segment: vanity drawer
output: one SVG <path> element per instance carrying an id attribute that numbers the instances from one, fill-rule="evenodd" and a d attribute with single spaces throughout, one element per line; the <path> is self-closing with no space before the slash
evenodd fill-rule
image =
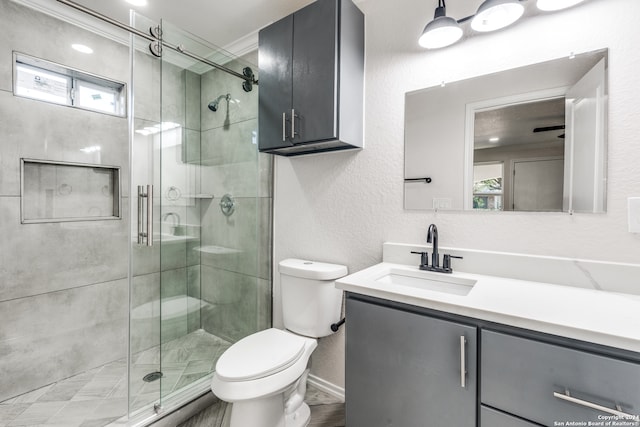
<path id="1" fill-rule="evenodd" d="M 614 410 L 618 404 L 622 412 L 634 415 L 640 414 L 640 364 L 501 333 L 483 330 L 481 337 L 481 403 L 544 425 L 551 426 L 570 421 L 585 423 L 603 421 L 602 416 L 612 415 L 586 406 L 594 404 Z M 562 399 L 568 391 L 574 401 Z"/>
<path id="2" fill-rule="evenodd" d="M 483 406 L 481 406 L 480 423 L 480 427 L 540 427 L 537 425 L 503 413 L 494 409 Z"/>

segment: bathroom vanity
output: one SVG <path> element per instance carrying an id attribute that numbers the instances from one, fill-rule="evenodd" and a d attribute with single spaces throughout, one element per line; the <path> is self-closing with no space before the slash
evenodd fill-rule
<path id="1" fill-rule="evenodd" d="M 425 250 L 420 246 L 385 244 L 383 262 L 337 281 L 336 285 L 347 292 L 346 395 L 347 426 L 472 426 L 489 427 L 615 425 L 640 426 L 640 396 L 640 296 L 628 293 L 640 277 L 640 266 L 454 249 L 444 250 L 465 258 L 456 262 L 453 274 L 433 273 L 419 270 L 410 251 Z"/>

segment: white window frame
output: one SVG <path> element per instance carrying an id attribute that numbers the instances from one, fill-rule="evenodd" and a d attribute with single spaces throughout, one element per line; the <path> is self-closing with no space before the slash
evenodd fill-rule
<path id="1" fill-rule="evenodd" d="M 86 110 L 121 117 L 126 117 L 126 84 L 58 64 L 13 51 L 13 92 L 15 96 Z M 19 86 L 19 75 L 24 70 L 39 72 L 57 79 L 67 80 L 66 96 L 64 102 L 49 97 L 26 93 L 24 89 Z M 114 96 L 114 108 L 109 110 L 82 103 L 77 94 L 79 86 L 93 87 Z"/>

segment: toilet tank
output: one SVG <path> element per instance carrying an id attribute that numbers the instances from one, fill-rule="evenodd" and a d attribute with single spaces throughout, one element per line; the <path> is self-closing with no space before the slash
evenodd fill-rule
<path id="1" fill-rule="evenodd" d="M 335 280 L 348 274 L 347 267 L 343 265 L 331 264 L 299 259 L 285 259 L 279 263 L 283 319 L 285 328 L 295 333 L 310 337 L 322 337 L 332 334 L 330 326 L 340 320 L 343 292 L 335 287 Z"/>

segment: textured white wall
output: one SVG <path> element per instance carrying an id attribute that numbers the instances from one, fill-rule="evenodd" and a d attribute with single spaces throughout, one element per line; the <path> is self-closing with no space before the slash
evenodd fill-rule
<path id="1" fill-rule="evenodd" d="M 438 224 L 441 245 L 445 246 L 638 263 L 640 259 L 640 235 L 627 233 L 626 197 L 640 195 L 640 29 L 636 21 L 640 14 L 640 0 L 591 0 L 575 8 L 530 19 L 498 33 L 478 36 L 441 51 L 421 51 L 416 40 L 433 11 L 424 0 L 365 0 L 358 5 L 366 14 L 366 75 L 365 150 L 358 152 L 329 154 L 289 159 L 277 157 L 275 175 L 274 263 L 289 256 L 346 264 L 352 273 L 381 261 L 383 241 L 423 244 L 428 224 Z M 602 215 L 455 212 L 419 212 L 403 210 L 403 145 L 404 93 L 448 81 L 458 80 L 604 47 L 609 47 L 610 70 L 608 212 Z M 338 334 L 322 340 L 311 361 L 314 374 L 337 385 L 344 385 L 344 330 Z M 274 322 L 280 326 L 279 279 L 274 269 Z"/>

